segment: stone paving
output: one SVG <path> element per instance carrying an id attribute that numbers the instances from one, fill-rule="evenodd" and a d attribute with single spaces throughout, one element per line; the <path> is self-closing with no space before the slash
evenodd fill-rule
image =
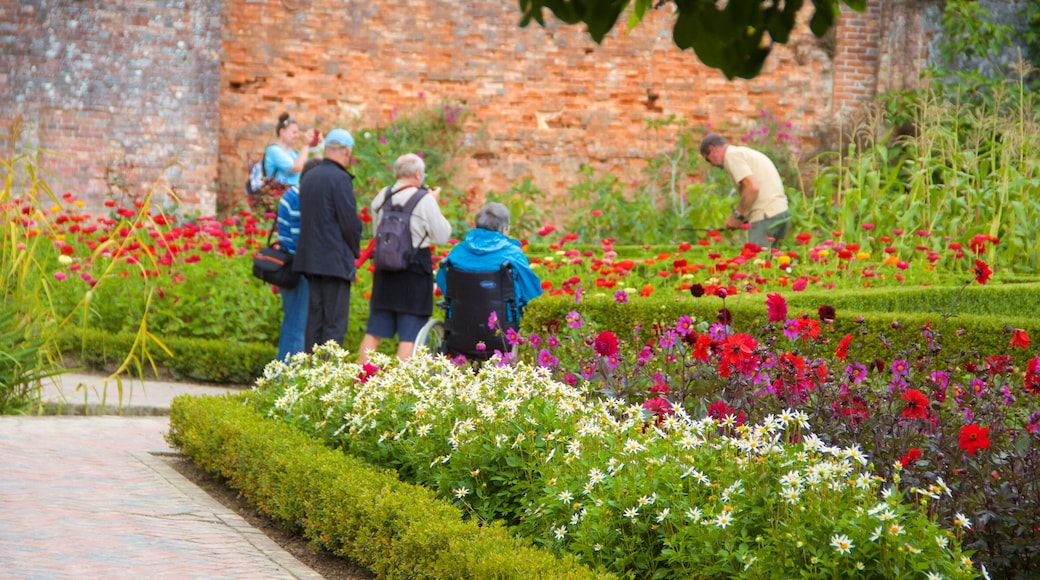
<path id="1" fill-rule="evenodd" d="M 51 579 L 188 578 L 311 579 L 319 576 L 174 470 L 162 458 L 174 452 L 162 437 L 168 429 L 168 416 L 0 416 L 0 578 Z M 172 384 L 148 385 L 158 391 L 192 390 Z"/>

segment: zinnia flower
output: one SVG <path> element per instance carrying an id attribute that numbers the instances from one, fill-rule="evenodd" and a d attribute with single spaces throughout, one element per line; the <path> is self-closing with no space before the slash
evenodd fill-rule
<path id="1" fill-rule="evenodd" d="M 961 427 L 959 435 L 959 447 L 970 455 L 974 455 L 978 449 L 985 449 L 989 447 L 991 442 L 988 436 L 989 428 L 980 426 L 974 423 Z"/>
<path id="2" fill-rule="evenodd" d="M 767 295 L 766 303 L 768 320 L 771 322 L 780 322 L 786 319 L 787 315 L 787 304 L 782 295 L 773 293 Z"/>
<path id="3" fill-rule="evenodd" d="M 976 259 L 974 272 L 976 281 L 981 285 L 985 285 L 989 280 L 991 278 L 992 272 L 988 265 L 983 261 Z"/>
<path id="4" fill-rule="evenodd" d="M 821 305 L 818 309 L 818 315 L 821 321 L 826 322 L 833 322 L 836 318 L 836 311 L 834 307 L 829 305 Z"/>
<path id="5" fill-rule="evenodd" d="M 595 338 L 593 345 L 595 352 L 602 357 L 608 357 L 617 354 L 618 350 L 618 341 L 617 337 L 613 332 L 607 331 L 603 331 Z"/>
<path id="6" fill-rule="evenodd" d="M 699 284 L 693 284 L 690 288 L 690 294 L 695 298 L 699 298 L 705 295 L 705 289 L 703 285 Z"/>
<path id="7" fill-rule="evenodd" d="M 923 419 L 927 417 L 928 409 L 930 402 L 926 396 L 920 391 L 916 389 L 908 389 L 901 396 L 907 401 L 907 405 L 902 412 L 903 417 L 912 419 L 917 418 Z"/>

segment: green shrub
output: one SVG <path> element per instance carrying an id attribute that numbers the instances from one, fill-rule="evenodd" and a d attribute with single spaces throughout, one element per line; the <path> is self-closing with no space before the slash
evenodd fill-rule
<path id="1" fill-rule="evenodd" d="M 99 330 L 71 328 L 60 333 L 58 343 L 60 350 L 84 367 L 109 373 L 127 362 L 127 353 L 136 353 L 129 360 L 128 371 L 142 376 L 167 371 L 176 379 L 247 385 L 263 374 L 264 367 L 277 356 L 277 348 L 268 344 L 240 343 L 217 339 L 197 339 L 174 337 L 161 338 L 159 342 L 152 342 L 135 351 L 130 350 L 137 340 L 137 335 L 129 333 L 109 333 Z"/>
<path id="2" fill-rule="evenodd" d="M 169 440 L 205 470 L 222 475 L 249 501 L 290 528 L 299 530 L 316 544 L 339 555 L 352 558 L 384 578 L 602 578 L 577 564 L 571 557 L 558 558 L 511 536 L 499 525 L 479 526 L 473 521 L 462 521 L 457 508 L 433 498 L 430 490 L 399 482 L 392 471 L 375 469 L 358 460 L 328 448 L 287 425 L 261 417 L 248 403 L 248 394 L 231 397 L 178 397 L 172 402 Z"/>

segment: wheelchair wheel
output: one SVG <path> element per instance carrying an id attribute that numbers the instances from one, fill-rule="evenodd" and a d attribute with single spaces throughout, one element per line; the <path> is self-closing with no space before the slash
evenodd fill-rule
<path id="1" fill-rule="evenodd" d="M 431 355 L 444 354 L 445 325 L 442 320 L 435 318 L 430 318 L 417 335 L 414 343 L 416 352 L 421 346 L 425 346 Z"/>

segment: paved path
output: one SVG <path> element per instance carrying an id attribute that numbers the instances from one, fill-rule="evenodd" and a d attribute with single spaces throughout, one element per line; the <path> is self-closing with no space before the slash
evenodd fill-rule
<path id="1" fill-rule="evenodd" d="M 321 578 L 169 466 L 162 457 L 173 452 L 162 436 L 168 429 L 168 417 L 118 416 L 84 416 L 0 417 L 0 578 L 38 579 L 63 578 L 89 579 L 240 578 L 247 579 Z M 143 385 L 148 396 L 134 399 L 148 408 L 159 407 L 179 392 L 224 392 L 221 388 L 166 383 Z"/>

